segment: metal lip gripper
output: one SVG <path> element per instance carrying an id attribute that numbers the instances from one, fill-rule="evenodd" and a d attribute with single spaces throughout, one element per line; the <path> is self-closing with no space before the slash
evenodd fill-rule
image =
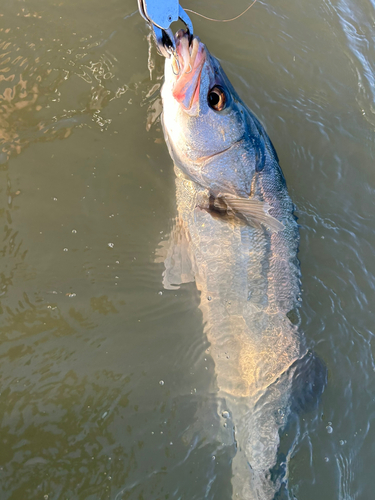
<path id="1" fill-rule="evenodd" d="M 168 58 L 172 55 L 176 56 L 176 48 L 174 36 L 170 27 L 172 23 L 180 19 L 185 25 L 191 39 L 193 36 L 193 26 L 189 17 L 180 5 L 178 0 L 138 0 L 139 12 L 145 20 L 152 28 L 156 44 L 160 52 L 164 57 Z"/>

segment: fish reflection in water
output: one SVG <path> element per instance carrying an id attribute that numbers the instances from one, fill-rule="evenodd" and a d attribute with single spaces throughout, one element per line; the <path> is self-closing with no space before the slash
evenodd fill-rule
<path id="1" fill-rule="evenodd" d="M 181 30 L 175 38 L 181 69 L 177 72 L 172 58 L 165 63 L 165 82 L 162 90 L 164 135 L 175 166 L 178 216 L 165 261 L 164 288 L 173 288 L 194 279 L 201 294 L 200 303 L 215 369 L 218 392 L 218 412 L 232 421 L 237 449 L 232 464 L 233 498 L 271 500 L 280 488 L 286 472 L 275 474 L 280 435 L 293 411 L 317 400 L 316 396 L 324 386 L 326 372 L 321 362 L 307 349 L 305 339 L 299 330 L 300 270 L 297 255 L 299 240 L 298 227 L 276 152 L 263 127 L 238 96 L 218 62 L 196 37 L 190 45 L 187 37 Z M 204 430 L 205 424 L 199 417 L 196 426 Z"/>

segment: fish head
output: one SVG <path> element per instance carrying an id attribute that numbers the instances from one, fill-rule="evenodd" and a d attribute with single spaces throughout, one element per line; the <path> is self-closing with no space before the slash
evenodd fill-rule
<path id="1" fill-rule="evenodd" d="M 165 61 L 165 81 L 162 88 L 163 114 L 162 118 L 165 137 L 172 157 L 176 165 L 194 180 L 203 184 L 202 177 L 203 171 L 207 174 L 210 165 L 214 161 L 215 165 L 229 161 L 233 148 L 245 138 L 247 130 L 246 115 L 245 107 L 224 72 L 218 60 L 210 54 L 205 45 L 196 36 L 189 44 L 189 37 L 185 32 L 181 31 L 176 34 L 176 57 L 172 56 Z M 219 177 L 217 172 L 211 176 Z"/>

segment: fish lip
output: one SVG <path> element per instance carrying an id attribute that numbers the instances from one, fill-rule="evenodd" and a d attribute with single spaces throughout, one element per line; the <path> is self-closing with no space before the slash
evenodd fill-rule
<path id="1" fill-rule="evenodd" d="M 229 151 L 237 145 L 244 141 L 245 139 L 245 137 L 241 137 L 241 138 L 232 144 L 228 147 L 223 150 L 220 151 L 212 154 L 212 155 L 203 156 L 196 159 L 197 162 L 201 162 L 205 163 L 209 160 L 213 158 L 217 157 Z"/>
<path id="2" fill-rule="evenodd" d="M 195 39 L 199 44 L 192 68 L 189 60 L 185 61 L 184 58 L 184 51 L 177 48 L 177 57 L 182 58 L 183 69 L 180 69 L 180 73 L 176 75 L 173 83 L 172 94 L 176 101 L 180 103 L 183 108 L 187 111 L 191 110 L 194 104 L 199 98 L 199 94 L 202 71 L 207 58 L 204 44 L 196 37 Z M 186 71 L 185 66 L 186 68 L 187 63 L 190 67 L 190 71 Z M 183 36 L 186 45 L 186 40 L 188 40 L 188 35 Z"/>
<path id="3" fill-rule="evenodd" d="M 193 84 L 194 86 L 194 90 L 190 99 L 188 106 L 186 106 L 182 101 L 181 103 L 182 107 L 187 111 L 191 110 L 191 107 L 192 109 L 194 103 L 199 99 L 200 89 L 200 85 L 201 75 L 203 68 L 203 67 L 205 60 L 203 60 L 203 61 L 200 65 L 199 71 L 197 75 L 196 80 Z"/>

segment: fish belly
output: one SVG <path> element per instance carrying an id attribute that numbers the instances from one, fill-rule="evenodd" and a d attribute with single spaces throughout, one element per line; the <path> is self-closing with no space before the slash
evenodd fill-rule
<path id="1" fill-rule="evenodd" d="M 211 355 L 214 361 L 216 378 L 221 409 L 228 412 L 234 426 L 237 451 L 232 463 L 233 477 L 233 499 L 271 500 L 280 485 L 270 479 L 270 470 L 276 463 L 280 429 L 284 426 L 290 410 L 291 390 L 296 361 L 304 354 L 305 348 L 297 327 L 287 318 L 287 313 L 298 305 L 299 283 L 299 271 L 296 256 L 298 241 L 297 225 L 290 212 L 283 220 L 285 227 L 284 234 L 273 235 L 265 230 L 253 228 L 236 219 L 216 217 L 199 204 L 202 194 L 201 189 L 181 175 L 177 175 L 177 204 L 180 220 L 186 234 L 197 287 L 201 293 L 201 308 Z M 282 210 L 286 203 L 280 203 L 278 209 Z"/>

